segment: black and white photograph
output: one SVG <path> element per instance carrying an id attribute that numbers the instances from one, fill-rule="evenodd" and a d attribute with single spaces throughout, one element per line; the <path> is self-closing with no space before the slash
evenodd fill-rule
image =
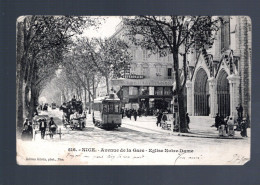
<path id="1" fill-rule="evenodd" d="M 17 165 L 243 165 L 250 161 L 251 137 L 251 101 L 252 25 L 250 17 L 246 16 L 133 16 L 103 16 L 25 15 L 17 18 L 16 27 L 16 159 Z"/>

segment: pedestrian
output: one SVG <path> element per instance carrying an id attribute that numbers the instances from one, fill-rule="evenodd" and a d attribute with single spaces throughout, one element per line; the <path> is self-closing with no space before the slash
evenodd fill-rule
<path id="1" fill-rule="evenodd" d="M 189 125 L 190 121 L 189 115 L 190 114 L 186 113 L 186 119 L 187 127 L 190 131 Z"/>
<path id="2" fill-rule="evenodd" d="M 40 122 L 39 128 L 41 132 L 41 139 L 44 139 L 45 135 L 46 127 L 47 129 L 47 124 L 45 119 L 41 119 Z"/>
<path id="3" fill-rule="evenodd" d="M 238 119 L 239 117 L 241 121 L 243 117 L 243 108 L 241 104 L 238 104 L 240 105 L 235 109 L 237 109 Z"/>
<path id="4" fill-rule="evenodd" d="M 226 128 L 225 130 L 226 126 L 226 123 L 224 119 L 224 115 L 223 117 L 221 114 L 220 119 L 219 134 L 219 136 L 226 136 Z"/>
<path id="5" fill-rule="evenodd" d="M 158 128 L 158 125 L 162 126 L 161 125 L 162 114 L 160 110 L 157 115 L 157 120 L 156 124 Z"/>
<path id="6" fill-rule="evenodd" d="M 124 114 L 124 109 L 122 107 L 121 112 L 122 118 L 123 120 Z"/>
<path id="7" fill-rule="evenodd" d="M 242 137 L 248 137 L 247 134 L 247 129 L 248 127 L 247 120 L 244 118 L 241 123 L 241 133 L 240 133 Z"/>
<path id="8" fill-rule="evenodd" d="M 235 135 L 234 128 L 234 121 L 232 117 L 229 117 L 229 120 L 227 122 L 228 132 L 228 136 L 234 136 Z"/>
<path id="9" fill-rule="evenodd" d="M 228 123 L 230 116 L 227 116 L 225 120 L 225 130 L 227 134 L 228 132 L 228 127 L 227 123 Z"/>
<path id="10" fill-rule="evenodd" d="M 132 113 L 132 109 L 130 109 L 128 113 L 130 120 L 131 120 Z"/>
<path id="11" fill-rule="evenodd" d="M 219 113 L 217 113 L 215 119 L 215 126 L 217 129 L 218 131 L 218 127 L 222 124 L 219 123 L 221 122 L 220 118 Z"/>
<path id="12" fill-rule="evenodd" d="M 137 120 L 137 116 L 138 114 L 136 110 L 134 110 L 134 113 L 133 113 L 135 121 Z"/>
<path id="13" fill-rule="evenodd" d="M 142 112 L 142 111 L 140 107 L 138 110 L 138 115 L 140 119 Z"/>
<path id="14" fill-rule="evenodd" d="M 32 140 L 33 136 L 33 133 L 32 124 L 28 119 L 27 117 L 23 125 L 23 129 L 21 137 L 22 140 Z"/>
<path id="15" fill-rule="evenodd" d="M 52 139 L 55 132 L 56 132 L 57 126 L 54 121 L 52 116 L 50 119 L 49 125 L 50 135 L 51 140 Z"/>
<path id="16" fill-rule="evenodd" d="M 71 100 L 73 108 L 74 107 L 76 107 L 76 101 L 77 101 L 75 97 L 75 94 Z"/>
<path id="17" fill-rule="evenodd" d="M 147 117 L 147 108 L 145 108 L 144 111 L 145 117 Z"/>

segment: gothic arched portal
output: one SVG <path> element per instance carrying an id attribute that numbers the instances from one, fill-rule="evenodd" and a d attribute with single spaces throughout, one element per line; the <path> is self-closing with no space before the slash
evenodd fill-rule
<path id="1" fill-rule="evenodd" d="M 230 96 L 229 85 L 228 78 L 227 80 L 228 74 L 223 70 L 221 70 L 217 82 L 217 93 L 218 111 L 219 115 L 221 115 L 225 117 L 230 115 Z"/>
<path id="2" fill-rule="evenodd" d="M 210 112 L 209 101 L 210 96 L 209 93 L 209 89 L 208 78 L 207 74 L 204 69 L 203 70 L 202 68 L 198 70 L 195 81 L 194 86 L 194 115 L 197 116 L 208 116 Z"/>

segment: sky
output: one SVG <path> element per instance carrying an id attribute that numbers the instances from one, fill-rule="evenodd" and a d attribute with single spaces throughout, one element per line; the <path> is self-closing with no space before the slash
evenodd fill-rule
<path id="1" fill-rule="evenodd" d="M 121 18 L 118 16 L 100 16 L 105 18 L 105 22 L 104 22 L 101 24 L 99 29 L 95 30 L 94 28 L 86 30 L 83 35 L 88 37 L 91 38 L 96 37 L 107 38 L 111 36 L 115 33 L 116 29 L 116 26 L 121 22 Z"/>

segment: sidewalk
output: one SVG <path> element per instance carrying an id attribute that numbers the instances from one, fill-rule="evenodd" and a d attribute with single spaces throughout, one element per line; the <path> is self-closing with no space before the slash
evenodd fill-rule
<path id="1" fill-rule="evenodd" d="M 189 124 L 190 128 L 189 133 L 180 133 L 180 136 L 194 137 L 207 138 L 211 138 L 232 139 L 242 139 L 241 134 L 240 136 L 240 131 L 236 131 L 234 137 L 219 137 L 219 133 L 215 127 L 211 127 L 214 123 L 214 118 L 207 117 L 201 116 L 190 116 L 191 123 Z M 179 133 L 177 132 L 173 132 L 170 130 L 164 130 L 160 127 L 156 127 L 156 117 L 154 116 L 142 116 L 141 118 L 137 117 L 137 121 L 134 121 L 134 118 L 130 119 L 126 117 L 123 118 L 122 123 L 122 127 L 124 124 L 127 125 L 150 130 L 161 133 L 170 133 L 173 135 L 179 135 Z M 247 129 L 248 135 L 249 138 L 250 136 L 250 129 Z"/>

